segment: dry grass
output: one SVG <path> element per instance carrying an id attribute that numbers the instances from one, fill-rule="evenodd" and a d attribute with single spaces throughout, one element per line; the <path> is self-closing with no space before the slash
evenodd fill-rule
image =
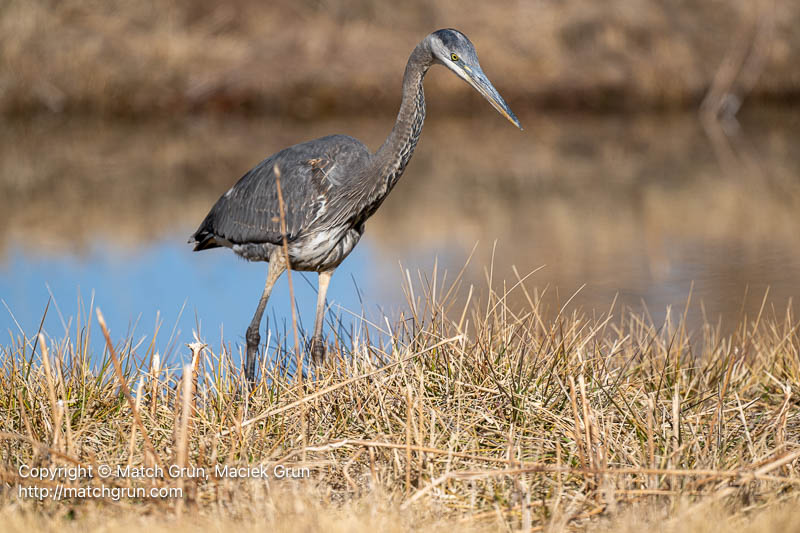
<path id="1" fill-rule="evenodd" d="M 267 526 L 285 530 L 404 530 L 412 527 L 547 530 L 598 528 L 624 532 L 646 526 L 671 531 L 710 531 L 723 522 L 730 531 L 788 530 L 796 521 L 800 420 L 797 413 L 800 376 L 800 325 L 791 313 L 744 318 L 735 335 L 722 338 L 712 326 L 688 333 L 680 316 L 657 327 L 642 316 L 624 311 L 589 317 L 574 310 L 545 323 L 538 294 L 515 281 L 478 302 L 473 291 L 434 275 L 408 287 L 408 312 L 379 335 L 377 325 L 332 348 L 329 366 L 300 387 L 292 377 L 291 336 L 272 339 L 256 391 L 245 396 L 241 374 L 227 349 L 216 352 L 199 343 L 190 345 L 182 363 L 160 361 L 156 340 L 135 344 L 130 338 L 102 350 L 88 345 L 89 330 L 99 322 L 79 324 L 73 339 L 16 338 L 3 349 L 0 395 L 4 487 L 0 515 L 11 530 L 81 528 L 170 530 L 201 526 L 221 530 L 238 523 L 246 529 Z M 208 468 L 210 478 L 107 479 L 106 486 L 182 487 L 182 499 L 38 502 L 18 497 L 21 464 L 40 466 L 73 465 L 188 465 Z M 214 466 L 258 465 L 308 467 L 311 477 L 292 480 L 246 480 L 214 477 Z M 505 304 L 509 292 L 522 291 L 530 306 L 513 310 Z M 82 479 L 63 486 L 89 486 Z M 459 294 L 467 303 L 455 306 Z"/>
<path id="2" fill-rule="evenodd" d="M 332 505 L 323 495 L 307 490 L 266 490 L 257 486 L 246 493 L 253 498 L 228 503 L 224 506 L 213 506 L 201 513 L 185 513 L 178 515 L 165 509 L 146 509 L 90 503 L 78 507 L 52 506 L 43 512 L 41 506 L 30 504 L 6 507 L 0 511 L 4 531 L 11 533 L 27 533 L 31 531 L 67 533 L 87 531 L 169 533 L 196 531 L 201 528 L 207 531 L 316 531 L 333 533 L 392 532 L 419 530 L 439 532 L 456 531 L 509 531 L 501 513 L 478 522 L 452 517 L 432 516 L 430 510 L 400 511 L 387 499 L 371 497 L 340 505 Z M 639 533 L 646 529 L 671 533 L 710 533 L 720 531 L 732 533 L 762 533 L 797 532 L 800 518 L 796 505 L 778 505 L 745 513 L 733 512 L 721 505 L 693 504 L 685 503 L 675 508 L 664 505 L 640 505 L 610 518 L 573 524 L 569 528 L 560 523 L 549 523 L 543 531 L 586 530 L 621 533 Z M 232 509 L 240 512 L 239 516 L 231 517 Z"/>
<path id="3" fill-rule="evenodd" d="M 201 110 L 259 109 L 278 114 L 314 119 L 333 111 L 396 110 L 403 66 L 413 46 L 429 32 L 442 27 L 456 27 L 466 32 L 476 44 L 487 72 L 518 114 L 526 104 L 601 109 L 631 109 L 694 106 L 700 102 L 723 62 L 731 63 L 730 51 L 749 44 L 753 27 L 765 11 L 771 14 L 769 44 L 759 65 L 754 97 L 796 101 L 800 88 L 796 66 L 800 45 L 796 30 L 800 9 L 792 0 L 707 2 L 700 0 L 666 3 L 653 0 L 619 0 L 601 5 L 579 1 L 545 2 L 482 2 L 477 0 L 409 1 L 399 5 L 378 2 L 333 0 L 271 1 L 236 0 L 222 5 L 207 0 L 143 1 L 29 0 L 6 2 L 0 20 L 0 113 L 77 111 L 129 115 L 152 112 L 173 114 Z M 462 115 L 476 101 L 455 77 L 436 75 L 428 81 L 433 104 Z"/>

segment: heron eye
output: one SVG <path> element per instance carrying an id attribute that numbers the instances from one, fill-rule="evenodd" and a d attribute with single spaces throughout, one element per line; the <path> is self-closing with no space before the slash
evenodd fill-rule
<path id="1" fill-rule="evenodd" d="M 459 60 L 459 56 L 457 54 L 453 53 L 451 53 L 451 60 L 453 61 L 457 61 Z"/>

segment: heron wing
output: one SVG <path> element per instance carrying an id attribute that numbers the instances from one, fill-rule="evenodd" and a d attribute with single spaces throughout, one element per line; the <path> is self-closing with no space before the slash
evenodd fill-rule
<path id="1" fill-rule="evenodd" d="M 292 146 L 268 157 L 248 172 L 227 192 L 217 201 L 193 236 L 197 250 L 219 246 L 220 238 L 233 244 L 256 243 L 280 244 L 283 237 L 276 171 L 279 172 L 287 240 L 291 242 L 323 215 L 327 208 L 329 191 L 341 182 L 370 156 L 364 145 L 352 137 L 335 135 Z"/>

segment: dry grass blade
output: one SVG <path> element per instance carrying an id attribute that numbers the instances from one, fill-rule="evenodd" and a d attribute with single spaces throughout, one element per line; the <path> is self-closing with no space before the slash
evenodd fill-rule
<path id="1" fill-rule="evenodd" d="M 139 414 L 136 404 L 132 397 L 122 370 L 122 367 L 114 347 L 103 316 L 101 311 L 98 307 L 96 310 L 97 319 L 103 333 L 106 343 L 107 348 L 112 359 L 117 378 L 120 384 L 120 388 L 126 399 L 131 410 L 134 419 L 144 440 L 145 446 L 159 466 L 163 468 L 164 466 L 151 440 Z"/>

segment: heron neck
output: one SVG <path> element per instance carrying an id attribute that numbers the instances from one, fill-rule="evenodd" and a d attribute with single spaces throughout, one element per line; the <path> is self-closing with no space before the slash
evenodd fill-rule
<path id="1" fill-rule="evenodd" d="M 374 156 L 373 160 L 378 167 L 372 176 L 379 176 L 380 183 L 376 183 L 378 193 L 387 194 L 401 176 L 413 153 L 420 135 L 425 117 L 425 101 L 423 87 L 423 78 L 433 62 L 433 57 L 427 44 L 424 40 L 414 50 L 409 58 L 404 74 L 402 103 L 394 126 L 386 140 Z"/>

